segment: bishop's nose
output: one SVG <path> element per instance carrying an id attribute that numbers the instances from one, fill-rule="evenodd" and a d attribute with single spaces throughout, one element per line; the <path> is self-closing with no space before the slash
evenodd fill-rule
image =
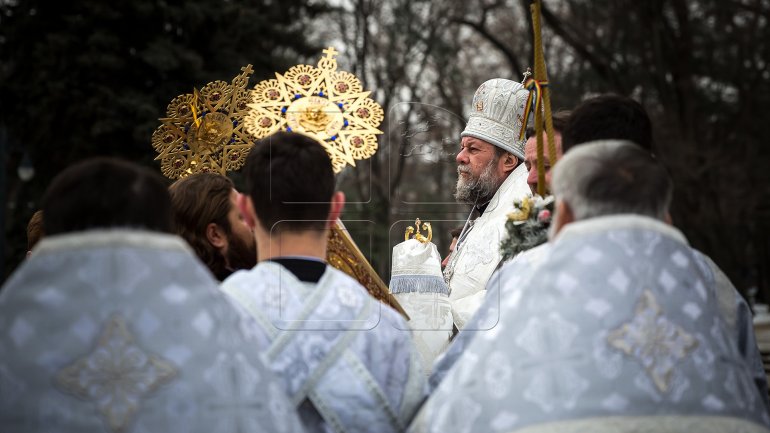
<path id="1" fill-rule="evenodd" d="M 462 148 L 458 153 L 456 157 L 456 162 L 460 165 L 464 165 L 468 163 L 469 161 L 467 152 L 465 148 Z"/>

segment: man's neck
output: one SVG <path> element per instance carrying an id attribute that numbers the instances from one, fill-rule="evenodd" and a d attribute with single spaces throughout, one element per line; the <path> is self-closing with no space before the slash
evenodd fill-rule
<path id="1" fill-rule="evenodd" d="M 327 237 L 328 233 L 325 230 L 322 235 L 318 231 L 312 230 L 311 231 L 293 232 L 279 232 L 271 236 L 265 233 L 257 234 L 257 242 L 258 262 L 280 257 L 304 257 L 317 258 L 323 261 L 326 257 Z"/>

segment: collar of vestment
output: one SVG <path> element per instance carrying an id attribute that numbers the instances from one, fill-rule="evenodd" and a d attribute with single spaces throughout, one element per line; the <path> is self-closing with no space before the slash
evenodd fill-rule
<path id="1" fill-rule="evenodd" d="M 179 237 L 171 234 L 138 229 L 120 228 L 113 229 L 96 229 L 49 236 L 44 237 L 32 251 L 32 256 L 43 253 L 70 250 L 110 247 L 136 247 L 173 250 L 182 250 L 192 253 L 192 250 L 186 242 Z"/>
<path id="2" fill-rule="evenodd" d="M 325 273 L 327 266 L 323 261 L 311 258 L 291 257 L 277 257 L 266 260 L 268 261 L 280 264 L 287 269 L 298 279 L 303 282 L 317 283 Z"/>
<path id="3" fill-rule="evenodd" d="M 606 231 L 622 229 L 630 229 L 651 230 L 659 233 L 685 245 L 689 245 L 687 240 L 683 234 L 676 228 L 659 220 L 650 217 L 634 214 L 618 214 L 614 215 L 602 216 L 574 222 L 565 225 L 553 240 L 554 243 L 563 241 L 563 240 Z"/>

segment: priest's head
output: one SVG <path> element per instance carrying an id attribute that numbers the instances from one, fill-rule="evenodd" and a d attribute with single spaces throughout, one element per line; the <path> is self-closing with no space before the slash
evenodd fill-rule
<path id="1" fill-rule="evenodd" d="M 524 110 L 529 93 L 520 83 L 500 78 L 489 80 L 481 85 L 474 95 L 468 122 L 461 136 L 461 146 L 456 158 L 458 165 L 458 178 L 455 197 L 461 203 L 485 203 L 492 199 L 497 190 L 524 158 L 524 140 L 519 138 L 521 132 Z"/>
<path id="2" fill-rule="evenodd" d="M 174 228 L 177 234 L 186 240 L 194 250 L 196 254 L 218 279 L 222 280 L 236 270 L 252 268 L 256 263 L 256 246 L 253 231 L 246 223 L 237 205 L 237 199 L 239 195 L 230 179 L 225 176 L 214 173 L 197 173 L 179 180 L 169 187 L 174 215 Z"/>
<path id="3" fill-rule="evenodd" d="M 43 201 L 44 231 L 47 236 L 94 229 L 115 228 L 131 228 L 162 232 L 171 232 L 171 204 L 167 189 L 162 178 L 155 172 L 132 163 L 112 158 L 93 158 L 68 167 L 55 177 L 46 192 Z"/>
<path id="4" fill-rule="evenodd" d="M 609 139 L 626 140 L 633 142 L 652 153 L 654 144 L 651 119 L 642 105 L 638 102 L 629 97 L 615 94 L 604 94 L 586 100 L 576 107 L 570 116 L 564 127 L 562 148 L 565 153 L 575 146 L 592 141 Z"/>
<path id="5" fill-rule="evenodd" d="M 563 159 L 555 166 L 552 181 L 552 190 L 556 199 L 556 212 L 551 229 L 553 234 L 557 233 L 566 225 L 573 222 L 609 215 L 629 214 L 653 218 L 670 223 L 669 208 L 673 190 L 673 185 L 666 168 L 646 150 L 629 141 L 613 140 L 603 140 L 580 145 L 566 153 Z"/>
<path id="6" fill-rule="evenodd" d="M 527 182 L 533 194 L 537 194 L 539 180 L 538 171 L 538 163 L 537 140 L 535 128 L 529 127 L 526 134 L 527 140 L 525 144 L 525 156 L 524 160 L 528 173 Z M 562 133 L 570 115 L 570 111 L 560 111 L 552 114 L 552 124 L 554 131 L 554 140 L 556 157 L 560 159 L 563 155 L 562 146 Z M 553 163 L 549 158 L 547 147 L 547 135 L 544 131 L 543 138 L 543 170 L 545 174 L 544 178 L 546 183 L 545 190 L 548 192 L 551 178 L 551 167 Z"/>
<path id="7" fill-rule="evenodd" d="M 273 257 L 290 255 L 299 256 L 325 257 L 327 233 L 339 216 L 344 205 L 344 194 L 334 191 L 335 181 L 331 161 L 323 147 L 314 139 L 299 133 L 279 132 L 256 142 L 249 155 L 244 169 L 248 194 L 238 201 L 247 223 L 254 229 L 256 235 L 259 261 Z"/>

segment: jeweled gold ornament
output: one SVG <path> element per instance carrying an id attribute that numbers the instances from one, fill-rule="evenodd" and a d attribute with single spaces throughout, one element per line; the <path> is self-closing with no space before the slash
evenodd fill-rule
<path id="1" fill-rule="evenodd" d="M 323 146 L 329 155 L 335 173 L 339 172 L 347 165 L 355 166 L 355 161 L 370 158 L 378 149 L 376 135 L 383 133 L 377 128 L 385 117 L 381 106 L 368 97 L 371 92 L 362 90 L 362 86 L 356 75 L 343 71 L 337 71 L 336 50 L 331 47 L 323 50 L 325 56 L 320 59 L 317 67 L 306 65 L 296 65 L 282 75 L 276 72 L 276 79 L 265 80 L 257 84 L 252 91 L 252 102 L 248 105 L 250 109 L 244 121 L 246 130 L 256 138 L 263 138 L 281 130 L 299 132 L 311 136 Z"/>
<path id="2" fill-rule="evenodd" d="M 229 83 L 222 81 L 216 81 L 206 84 L 199 92 L 196 88 L 193 93 L 177 96 L 167 107 L 167 117 L 160 119 L 162 124 L 152 135 L 152 144 L 158 155 L 154 160 L 160 160 L 162 173 L 169 178 L 176 179 L 198 172 L 216 172 L 223 175 L 228 171 L 237 170 L 243 165 L 254 140 L 245 130 L 243 120 L 248 110 L 247 104 L 251 101 L 250 91 L 246 89 L 249 77 L 253 71 L 251 65 L 241 68 L 242 72 Z"/>

